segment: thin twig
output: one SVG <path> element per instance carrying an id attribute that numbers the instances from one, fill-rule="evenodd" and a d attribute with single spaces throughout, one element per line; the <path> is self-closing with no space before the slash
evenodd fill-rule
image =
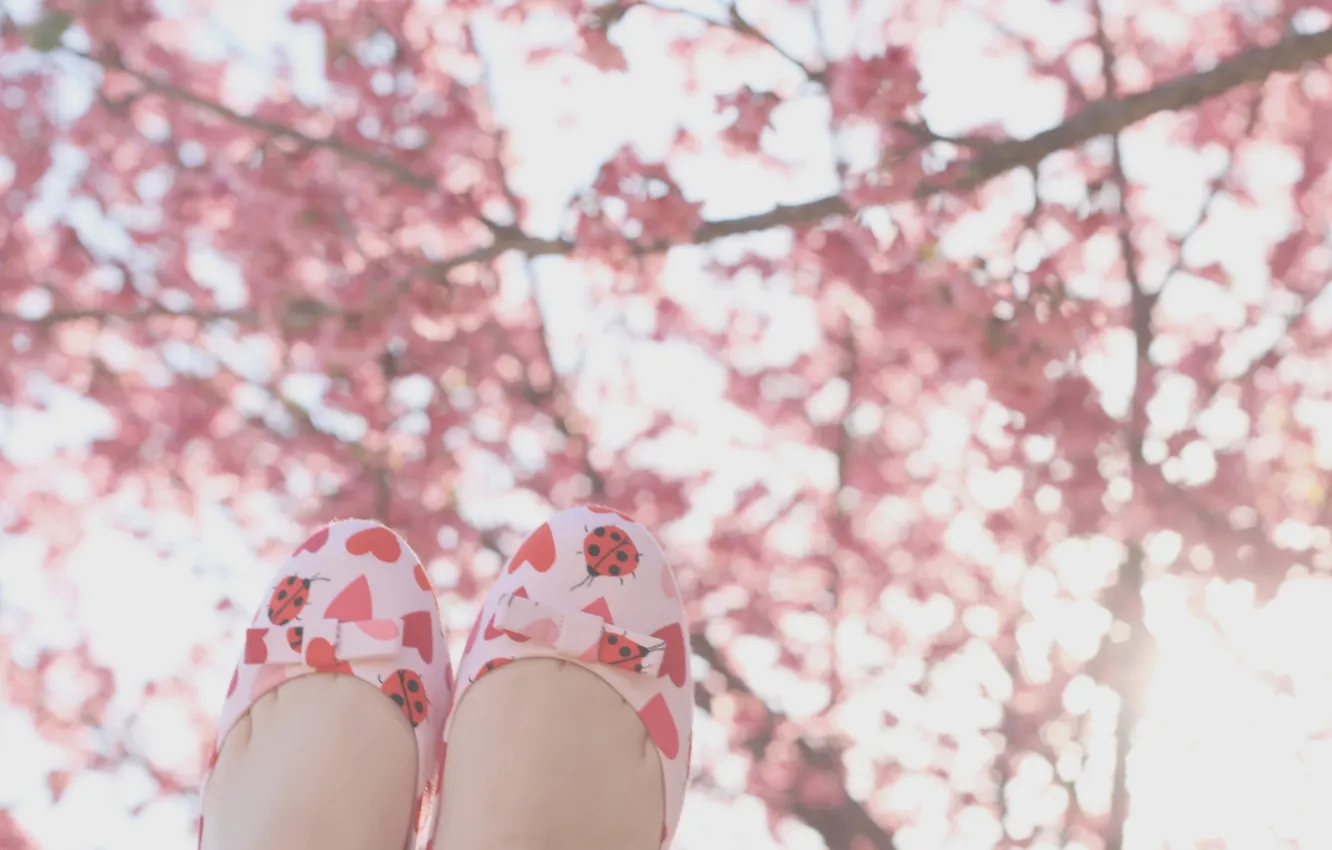
<path id="1" fill-rule="evenodd" d="M 231 108 L 193 93 L 158 76 L 131 68 L 119 56 L 100 56 L 63 47 L 64 53 L 98 64 L 107 69 L 121 72 L 133 78 L 149 92 L 190 104 L 201 110 L 235 123 L 278 137 L 286 138 L 310 148 L 328 150 L 349 161 L 358 163 L 387 174 L 402 182 L 424 190 L 434 189 L 437 185 L 436 180 L 405 167 L 388 155 L 367 150 L 330 136 L 315 136 L 287 125 L 250 115 L 243 114 Z"/>

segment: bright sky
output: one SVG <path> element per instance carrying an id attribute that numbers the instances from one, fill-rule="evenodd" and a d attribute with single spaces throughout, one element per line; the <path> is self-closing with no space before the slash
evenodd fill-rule
<path id="1" fill-rule="evenodd" d="M 1266 612 L 1254 614 L 1243 592 L 1214 592 L 1208 611 L 1227 631 L 1224 641 L 1190 615 L 1176 583 L 1160 580 L 1150 588 L 1152 623 L 1163 652 L 1133 767 L 1135 808 L 1127 850 L 1192 847 L 1196 840 L 1219 836 L 1246 850 L 1283 846 L 1271 828 L 1300 847 L 1326 848 L 1332 840 L 1332 748 L 1308 739 L 1321 736 L 1332 713 L 1332 659 L 1312 649 L 1332 643 L 1332 588 L 1320 583 L 1292 584 Z M 115 668 L 123 693 L 137 699 L 138 685 L 183 673 L 212 699 L 221 697 L 237 650 L 238 617 L 208 616 L 220 596 L 258 600 L 274 565 L 256 563 L 225 515 L 207 514 L 198 540 L 179 518 L 152 517 L 155 550 L 111 528 L 112 520 L 136 517 L 129 501 L 90 513 L 82 542 L 61 574 L 45 571 L 38 541 L 0 536 L 0 630 L 14 635 L 20 662 L 86 634 L 97 658 Z M 514 35 L 480 20 L 475 29 L 490 63 L 502 117 L 511 125 L 523 165 L 513 174 L 518 190 L 535 200 L 532 230 L 553 237 L 562 205 L 626 139 L 658 152 L 679 122 L 702 131 L 717 125 L 709 103 L 679 95 L 679 71 L 647 18 L 630 19 L 620 31 L 632 70 L 620 78 L 576 73 L 573 86 L 521 64 Z M 193 798 L 152 802 L 143 768 L 128 763 L 113 774 L 81 772 L 55 806 L 42 778 L 66 756 L 37 736 L 26 713 L 0 699 L 0 807 L 9 807 L 46 850 L 92 850 L 106 846 L 169 847 L 192 841 Z M 1064 106 L 1056 88 L 1027 84 L 1021 62 L 983 58 L 986 29 L 961 13 L 920 43 L 930 122 L 943 133 L 995 118 L 1017 136 L 1043 129 L 1059 119 Z M 682 161 L 676 172 L 688 194 L 709 198 L 706 215 L 726 218 L 828 193 L 834 182 L 823 106 L 809 100 L 779 111 L 771 151 L 801 165 L 785 177 L 709 154 Z M 867 752 L 890 751 L 910 767 L 926 756 L 908 730 L 965 725 L 994 708 L 962 668 L 942 671 L 941 698 L 922 700 L 889 675 L 851 700 L 837 719 L 862 742 L 850 755 L 852 790 L 868 793 Z M 1023 635 L 1024 651 L 1035 660 L 1053 643 L 1076 655 L 1090 655 L 1105 624 L 1092 598 L 1115 555 L 1097 544 L 1071 544 L 1056 571 L 1031 570 L 1023 596 L 1036 621 Z M 293 58 L 302 97 L 319 97 L 320 44 L 310 31 L 283 23 L 285 2 L 232 0 L 216 4 L 213 40 L 197 49 L 240 52 L 229 95 L 239 105 L 254 94 L 280 53 Z M 694 756 L 717 766 L 717 788 L 697 792 L 687 808 L 677 845 L 685 850 L 770 847 L 762 805 L 744 794 L 742 763 L 728 755 L 720 728 L 702 723 Z M 1132 177 L 1150 185 L 1156 213 L 1181 230 L 1193 220 L 1215 161 L 1174 150 L 1158 131 L 1136 133 L 1128 145 Z M 720 383 L 713 366 L 682 351 L 630 347 L 612 334 L 604 339 L 643 376 L 671 374 L 656 399 L 701 422 Z M 117 725 L 143 755 L 162 765 L 192 768 L 198 756 L 189 705 L 161 697 L 136 717 L 128 700 L 112 706 Z M 920 815 L 901 834 L 902 850 L 981 850 L 992 840 L 992 823 L 969 812 L 956 820 L 951 844 L 943 837 L 943 788 L 920 778 L 895 789 L 894 806 Z M 1238 233 L 1281 231 L 1289 212 L 1275 207 L 1261 215 L 1224 207 L 1195 249 L 1221 258 L 1260 299 L 1266 286 L 1260 244 L 1232 238 Z M 13 457 L 39 461 L 54 445 L 78 443 L 97 422 L 77 400 L 63 398 L 47 418 L 0 420 L 0 448 Z M 584 282 L 561 259 L 540 260 L 538 291 L 556 334 L 557 356 L 567 361 L 574 342 L 571 318 L 592 311 Z M 797 717 L 820 710 L 823 694 L 791 683 L 761 641 L 738 647 L 758 691 Z M 1049 766 L 1032 762 L 1019 771 L 1009 824 L 1018 830 L 1061 804 L 1049 789 Z M 809 311 L 796 300 L 751 293 L 776 320 L 774 358 L 816 339 Z M 1066 41 L 1077 22 L 1073 6 L 1016 0 L 1004 5 L 1008 21 L 1041 19 L 1043 40 Z M 790 74 L 780 60 L 728 60 L 700 69 L 706 84 L 722 92 L 748 79 Z M 1101 381 L 1110 408 L 1122 407 L 1131 377 L 1127 339 L 1105 351 Z M 766 458 L 759 452 L 721 454 L 726 438 L 696 454 L 729 481 L 744 480 Z M 708 298 L 689 251 L 679 251 L 663 282 L 687 304 Z M 891 614 L 925 633 L 942 626 L 953 614 L 889 595 Z M 1183 281 L 1164 306 L 1179 313 L 1186 304 L 1232 309 L 1200 282 Z M 951 234 L 942 249 L 962 255 L 993 236 L 992 219 L 971 221 Z M 809 30 L 802 19 L 769 20 L 771 34 L 795 53 L 809 54 Z M 963 743 L 954 771 L 982 779 L 988 757 L 983 739 Z M 850 623 L 837 636 L 849 662 L 881 648 Z M 234 272 L 217 258 L 200 257 L 200 268 L 224 291 L 237 291 Z M 827 1 L 829 41 L 842 51 L 851 43 L 850 26 Z M 1295 692 L 1282 697 L 1245 669 L 1251 665 L 1288 676 Z M 1107 696 L 1086 681 L 1070 690 L 1069 707 L 1104 704 Z M 966 425 L 943 416 L 933 423 L 940 454 Z M 472 621 L 472 605 L 460 601 L 445 612 L 460 632 Z M 63 108 L 87 102 L 86 86 L 73 71 Z M 893 706 L 907 731 L 881 729 L 877 718 L 883 705 Z M 818 846 L 809 832 L 792 828 L 781 839 L 792 849 Z M 218 647 L 207 659 L 191 659 L 188 647 L 202 640 Z M 275 511 L 273 530 L 297 540 L 301 533 Z M 438 564 L 433 575 L 447 589 L 454 565 Z M 1168 538 L 1152 554 L 1161 563 L 1173 557 Z M 1270 177 L 1282 166 L 1282 153 L 1264 159 Z M 1103 806 L 1109 789 L 1080 789 Z M 694 0 L 688 7 L 715 14 L 709 0 Z M 94 223 L 104 240 L 116 241 L 115 229 Z M 631 413 L 610 409 L 607 429 Z M 1092 774 L 1110 755 L 1091 752 Z M 20 19 L 29 3 L 7 3 Z M 984 663 L 966 654 L 955 665 Z M 780 249 L 783 235 L 762 239 Z"/>

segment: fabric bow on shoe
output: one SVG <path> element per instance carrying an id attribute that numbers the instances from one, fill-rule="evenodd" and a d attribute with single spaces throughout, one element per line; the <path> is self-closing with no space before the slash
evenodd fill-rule
<path id="1" fill-rule="evenodd" d="M 540 642 L 554 649 L 559 655 L 587 662 L 594 662 L 655 677 L 660 670 L 665 648 L 665 641 L 622 629 L 589 612 L 561 610 L 522 596 L 506 593 L 499 598 L 495 618 L 496 627 Z"/>
<path id="2" fill-rule="evenodd" d="M 326 619 L 296 625 L 247 629 L 243 664 L 305 664 L 313 668 L 336 663 L 391 657 L 402 648 L 403 628 L 398 620 L 383 619 L 348 622 Z"/>

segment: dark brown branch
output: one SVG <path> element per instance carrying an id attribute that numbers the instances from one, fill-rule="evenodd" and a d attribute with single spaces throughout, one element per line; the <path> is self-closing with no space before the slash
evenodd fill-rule
<path id="1" fill-rule="evenodd" d="M 924 181 L 915 194 L 919 200 L 947 192 L 972 190 L 1016 168 L 1032 168 L 1057 151 L 1070 149 L 1101 135 L 1113 134 L 1156 113 L 1184 109 L 1275 73 L 1294 71 L 1306 63 L 1332 56 L 1332 29 L 1315 33 L 1289 36 L 1271 45 L 1242 51 L 1210 69 L 1165 82 L 1149 90 L 1122 97 L 1108 96 L 1088 106 L 1056 127 L 1026 139 L 998 140 L 981 145 L 963 176 Z M 151 75 L 125 67 L 122 61 L 77 54 L 104 66 L 125 72 L 156 93 L 187 102 L 207 112 L 272 135 L 288 138 L 311 147 L 329 151 L 428 191 L 436 186 L 433 179 L 394 162 L 388 155 L 362 149 L 331 137 L 316 137 L 287 126 L 242 114 Z M 780 205 L 761 213 L 737 218 L 706 221 L 698 226 L 692 243 L 705 244 L 722 238 L 781 227 L 817 224 L 821 219 L 854 211 L 836 194 L 794 205 Z M 445 272 L 471 264 L 488 262 L 511 250 L 535 256 L 571 253 L 575 247 L 571 241 L 539 239 L 512 228 L 496 236 L 491 243 L 436 263 L 425 271 Z M 638 247 L 641 253 L 657 253 L 673 247 L 669 242 L 656 242 Z"/>
<path id="2" fill-rule="evenodd" d="M 1105 850 L 1123 850 L 1124 832 L 1130 808 L 1126 771 L 1137 728 L 1145 712 L 1146 685 L 1155 660 L 1155 642 L 1145 626 L 1142 599 L 1144 554 L 1141 545 L 1130 543 L 1120 568 L 1118 582 L 1110 588 L 1107 606 L 1117 622 L 1125 627 L 1127 638 L 1121 643 L 1114 643 L 1108 636 L 1088 668 L 1092 675 L 1115 692 L 1119 701 L 1115 732 L 1115 774 L 1113 778 L 1110 810 L 1102 837 Z"/>
<path id="3" fill-rule="evenodd" d="M 811 804 L 793 794 L 789 804 L 789 811 L 819 833 L 830 850 L 852 850 L 861 846 L 878 850 L 897 850 L 893 834 L 875 821 L 866 808 L 842 790 L 839 801 L 831 805 Z M 786 715 L 765 705 L 733 669 L 720 651 L 704 634 L 691 635 L 691 651 L 706 662 L 721 681 L 724 691 L 764 706 L 764 719 L 757 730 L 743 745 L 754 759 L 761 759 L 781 726 L 789 722 Z M 803 763 L 799 772 L 830 772 L 839 776 L 843 773 L 841 749 L 832 744 L 800 736 L 796 742 L 797 752 Z M 696 690 L 696 704 L 705 711 L 710 711 L 714 694 L 701 684 Z"/>
<path id="4" fill-rule="evenodd" d="M 1117 192 L 1118 238 L 1126 278 L 1130 291 L 1130 326 L 1136 342 L 1136 362 L 1131 407 L 1125 434 L 1134 493 L 1142 493 L 1141 474 L 1145 465 L 1143 449 L 1148 420 L 1145 388 L 1151 380 L 1150 350 L 1155 337 L 1154 314 L 1161 292 L 1148 293 L 1143 283 L 1128 202 L 1129 184 L 1125 169 L 1120 138 L 1117 131 L 1110 136 L 1112 179 Z M 1127 768 L 1142 714 L 1145 682 L 1117 669 L 1106 684 L 1118 695 L 1119 707 L 1116 727 L 1110 811 L 1103 838 L 1105 850 L 1122 850 L 1130 803 Z M 1119 657 L 1125 668 L 1137 671 L 1142 668 L 1152 637 L 1146 633 L 1142 612 L 1143 552 L 1138 540 L 1125 540 L 1128 556 L 1121 566 L 1118 584 L 1102 601 L 1115 620 L 1128 628 L 1128 640 Z M 1096 24 L 1095 40 L 1099 50 L 1107 99 L 1120 102 L 1115 53 L 1107 31 L 1102 5 L 1098 2 L 1093 5 Z"/>
<path id="5" fill-rule="evenodd" d="M 1114 134 L 1157 113 L 1184 109 L 1248 84 L 1262 81 L 1272 74 L 1295 71 L 1308 62 L 1320 61 L 1332 54 L 1332 29 L 1310 34 L 1288 36 L 1269 46 L 1248 49 L 1220 62 L 1211 69 L 1171 80 L 1146 91 L 1121 97 L 1110 94 L 1090 105 L 1056 127 L 1026 139 L 996 142 L 974 161 L 966 175 L 959 181 L 925 184 L 917 196 L 928 197 L 942 192 L 972 189 L 1015 168 L 1032 166 L 1053 153 L 1077 146 L 1099 136 Z"/>
<path id="6" fill-rule="evenodd" d="M 1217 64 L 1213 69 L 1174 79 L 1147 91 L 1122 97 L 1110 96 L 1097 101 L 1058 126 L 1027 139 L 989 142 L 978 148 L 979 153 L 961 179 L 924 182 L 915 194 L 919 200 L 947 192 L 971 190 L 1016 168 L 1035 168 L 1043 159 L 1059 151 L 1075 147 L 1101 135 L 1114 134 L 1158 112 L 1180 110 L 1277 73 L 1297 70 L 1303 63 L 1321 60 L 1332 54 L 1332 29 L 1312 34 L 1289 36 L 1270 46 L 1249 49 Z M 816 224 L 821 219 L 854 212 L 840 196 L 829 196 L 799 204 L 778 206 L 756 215 L 703 222 L 696 231 L 691 244 L 704 244 L 727 237 L 782 227 Z M 575 246 L 566 240 L 543 240 L 515 232 L 486 246 L 439 263 L 445 270 L 492 259 L 511 249 L 535 255 L 566 254 Z M 639 247 L 642 254 L 668 250 L 672 244 L 659 242 Z"/>
<path id="7" fill-rule="evenodd" d="M 21 325 L 39 332 L 62 325 L 81 322 L 90 322 L 100 326 L 141 323 L 157 319 L 183 319 L 205 324 L 232 322 L 242 326 L 254 327 L 262 323 L 259 311 L 250 308 L 230 309 L 201 309 L 193 308 L 173 309 L 157 302 L 148 302 L 144 306 L 120 311 L 97 308 L 62 308 L 52 309 L 38 316 L 29 317 L 0 312 L 0 328 L 9 325 Z M 334 306 L 314 299 L 298 298 L 286 302 L 276 316 L 283 332 L 304 332 L 326 318 L 354 319 L 363 317 L 364 313 Z M 426 272 L 427 266 L 411 272 L 412 276 Z"/>
<path id="8" fill-rule="evenodd" d="M 0 327 L 7 325 L 21 325 L 41 329 L 82 321 L 90 321 L 102 325 L 114 322 L 136 323 L 157 318 L 184 318 L 206 323 L 226 321 L 232 321 L 242 324 L 250 324 L 257 320 L 257 314 L 251 310 L 172 310 L 160 305 L 119 312 L 89 308 L 51 310 L 40 316 L 30 318 L 8 313 L 0 313 Z"/>

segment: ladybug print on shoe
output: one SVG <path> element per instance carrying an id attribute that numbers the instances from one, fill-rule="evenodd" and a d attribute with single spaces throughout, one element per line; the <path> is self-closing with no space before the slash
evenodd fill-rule
<path id="1" fill-rule="evenodd" d="M 678 822 L 689 772 L 689 746 L 692 740 L 693 682 L 689 677 L 684 612 L 675 578 L 662 550 L 647 529 L 617 510 L 585 507 L 561 511 L 534 531 L 497 579 L 480 612 L 459 665 L 459 684 L 445 732 L 472 684 L 498 666 L 520 663 L 524 658 L 558 658 L 582 666 L 612 686 L 636 712 L 656 748 L 663 772 L 663 846 L 668 845 Z"/>
<path id="2" fill-rule="evenodd" d="M 622 584 L 625 576 L 635 575 L 642 556 L 631 538 L 622 528 L 612 525 L 594 527 L 587 533 L 580 553 L 583 557 L 587 575 L 580 583 L 574 586 L 574 590 L 591 585 L 597 578 L 619 578 Z"/>
<path id="3" fill-rule="evenodd" d="M 393 531 L 369 520 L 343 520 L 316 531 L 288 558 L 275 580 L 266 605 L 260 608 L 245 635 L 245 651 L 219 717 L 217 746 L 220 750 L 233 726 L 261 696 L 295 678 L 307 675 L 353 675 L 373 685 L 402 712 L 414 731 L 418 752 L 417 796 L 424 804 L 408 850 L 425 850 L 433 839 L 443 725 L 452 698 L 453 676 L 447 653 L 434 649 L 443 639 L 435 593 L 415 553 Z"/>
<path id="4" fill-rule="evenodd" d="M 514 659 L 506 657 L 495 657 L 484 663 L 470 679 L 469 682 L 473 684 L 485 674 L 490 672 L 510 662 Z"/>
<path id="5" fill-rule="evenodd" d="M 268 620 L 275 625 L 283 626 L 299 618 L 301 611 L 308 605 L 312 582 L 329 580 L 316 575 L 304 578 L 292 575 L 280 580 L 272 592 L 267 610 Z"/>
<path id="6" fill-rule="evenodd" d="M 602 663 L 629 669 L 640 672 L 645 668 L 643 662 L 652 652 L 662 652 L 665 648 L 665 643 L 661 642 L 653 646 L 644 646 L 628 636 L 607 631 L 602 634 L 597 647 L 597 660 Z"/>
<path id="7" fill-rule="evenodd" d="M 423 684 L 418 674 L 412 670 L 400 669 L 391 674 L 389 678 L 381 683 L 381 691 L 400 707 L 411 726 L 416 727 L 425 720 L 428 708 L 430 703 Z"/>

